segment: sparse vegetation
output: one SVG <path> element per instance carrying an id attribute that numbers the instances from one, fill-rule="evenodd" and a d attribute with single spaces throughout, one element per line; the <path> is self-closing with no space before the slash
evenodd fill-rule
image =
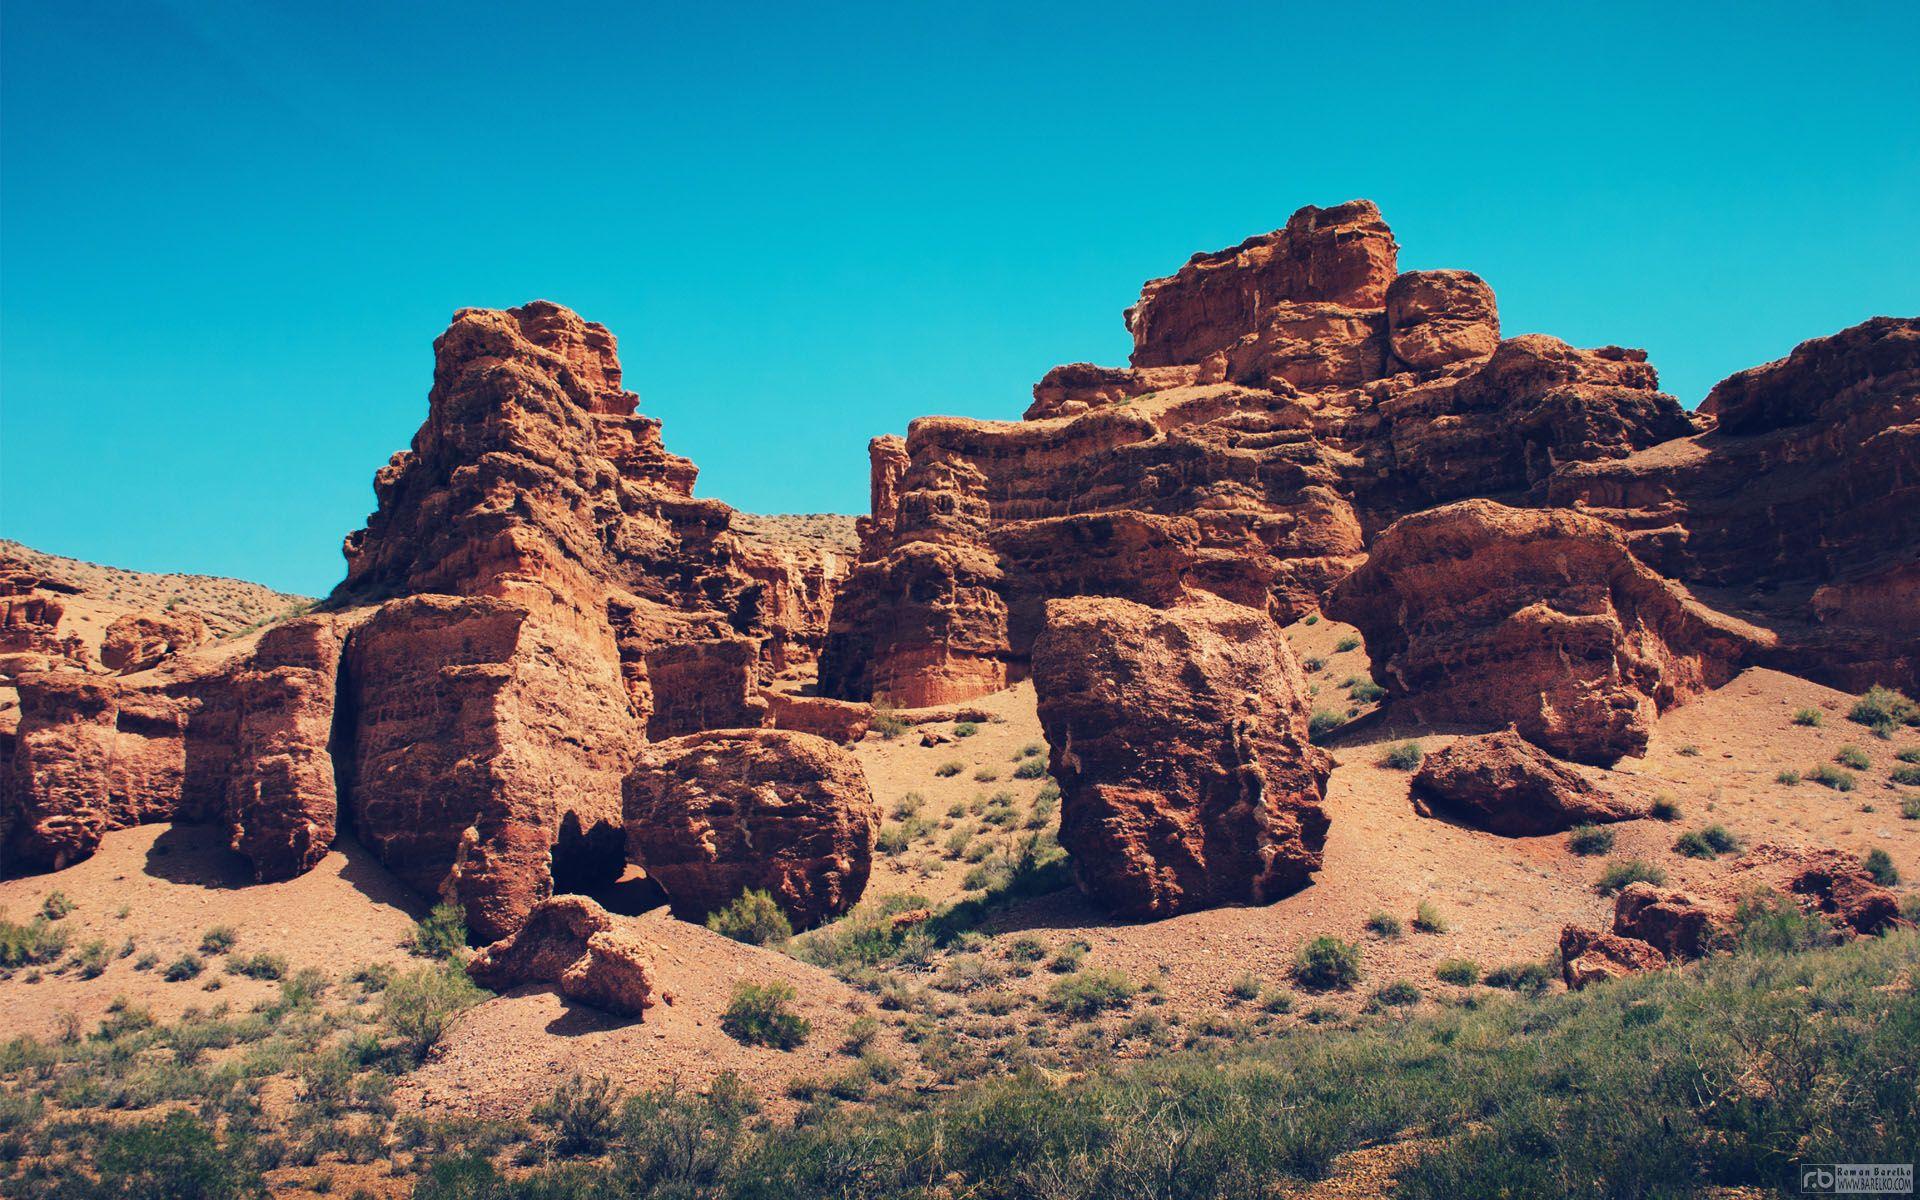
<path id="1" fill-rule="evenodd" d="M 1844 767 L 1861 771 L 1871 769 L 1872 762 L 1869 756 L 1857 746 L 1847 745 L 1841 748 L 1835 756 L 1834 761 Z"/>
<path id="2" fill-rule="evenodd" d="M 278 980 L 285 977 L 289 969 L 289 964 L 283 956 L 263 951 L 249 956 L 232 955 L 228 957 L 225 969 L 228 973 L 257 979 Z"/>
<path id="3" fill-rule="evenodd" d="M 1870 689 L 1853 705 L 1848 714 L 1849 720 L 1868 727 L 1881 737 L 1891 737 L 1893 730 L 1900 725 L 1920 725 L 1920 706 L 1898 691 L 1880 686 Z"/>
<path id="4" fill-rule="evenodd" d="M 1075 1020 L 1086 1020 L 1108 1010 L 1125 1007 L 1139 989 L 1119 971 L 1089 968 L 1065 976 L 1054 983 L 1047 993 L 1047 1007 Z"/>
<path id="5" fill-rule="evenodd" d="M 224 954 L 230 950 L 237 940 L 237 931 L 230 926 L 221 925 L 210 928 L 203 933 L 199 946 L 199 953 L 209 956 Z"/>
<path id="6" fill-rule="evenodd" d="M 1533 962 L 1507 964 L 1487 971 L 1483 980 L 1488 986 L 1534 995 L 1548 991 L 1557 974 L 1549 964 Z"/>
<path id="7" fill-rule="evenodd" d="M 1814 782 L 1839 792 L 1852 792 L 1857 784 L 1856 776 L 1848 771 L 1830 765 L 1822 764 L 1808 773 L 1807 778 Z"/>
<path id="8" fill-rule="evenodd" d="M 1416 1005 L 1423 998 L 1423 994 L 1418 986 L 1406 980 L 1394 980 L 1376 990 L 1372 997 L 1375 1002 L 1381 1005 L 1400 1007 Z"/>
<path id="9" fill-rule="evenodd" d="M 1347 718 L 1343 714 L 1320 708 L 1312 713 L 1309 720 L 1309 731 L 1310 739 L 1317 742 L 1346 723 Z"/>
<path id="10" fill-rule="evenodd" d="M 1712 824 L 1699 830 L 1682 834 L 1672 846 L 1676 852 L 1688 857 L 1703 859 L 1712 859 L 1726 853 L 1737 853 L 1741 848 L 1741 840 L 1720 824 Z"/>
<path id="11" fill-rule="evenodd" d="M 798 995 L 790 985 L 779 982 L 760 984 L 744 982 L 736 985 L 720 1022 L 722 1030 L 741 1043 L 790 1050 L 804 1043 L 811 1034 L 811 1022 L 791 1009 Z"/>
<path id="12" fill-rule="evenodd" d="M 1376 912 L 1369 917 L 1365 926 L 1368 931 L 1384 939 L 1393 940 L 1402 937 L 1405 929 L 1399 918 L 1387 912 Z"/>
<path id="13" fill-rule="evenodd" d="M 1458 986 L 1470 986 L 1478 982 L 1480 977 L 1480 968 L 1473 960 L 1461 958 L 1444 959 L 1436 966 L 1435 975 L 1440 981 Z"/>
<path id="14" fill-rule="evenodd" d="M 1433 902 L 1423 900 L 1417 906 L 1412 922 L 1413 928 L 1420 932 L 1431 934 L 1442 934 L 1449 930 L 1449 922 Z"/>
<path id="15" fill-rule="evenodd" d="M 39 965 L 55 961 L 65 952 L 69 939 L 67 930 L 50 922 L 45 916 L 37 916 L 23 925 L 6 919 L 4 913 L 0 911 L 0 968 L 14 968 Z"/>
<path id="16" fill-rule="evenodd" d="M 1811 708 L 1802 708 L 1796 711 L 1792 719 L 1794 725 L 1819 728 L 1824 724 L 1823 714 L 1817 709 Z"/>
<path id="17" fill-rule="evenodd" d="M 390 1033 L 399 1037 L 414 1060 L 422 1060 L 461 1012 L 484 998 L 486 994 L 469 980 L 465 970 L 457 963 L 442 961 L 424 965 L 394 977 L 381 994 L 381 1020 Z M 289 990 L 296 996 L 312 991 L 308 985 Z"/>
<path id="18" fill-rule="evenodd" d="M 167 965 L 162 972 L 162 978 L 170 982 L 181 982 L 198 977 L 204 971 L 204 961 L 196 955 L 189 953 L 182 956 Z"/>
<path id="19" fill-rule="evenodd" d="M 721 909 L 710 914 L 706 922 L 709 929 L 735 941 L 758 946 L 781 946 L 794 935 L 790 920 L 768 891 L 761 889 L 749 889 Z"/>
<path id="20" fill-rule="evenodd" d="M 1906 766 L 1893 768 L 1890 774 L 1890 778 L 1893 783 L 1904 786 L 1920 786 L 1920 767 Z"/>
<path id="21" fill-rule="evenodd" d="M 1887 887 L 1897 886 L 1900 882 L 1900 873 L 1885 849 L 1876 847 L 1869 851 L 1863 859 L 1863 867 L 1876 884 Z"/>
<path id="22" fill-rule="evenodd" d="M 943 763 L 935 769 L 936 776 L 943 778 L 950 778 L 958 775 L 966 769 L 964 763 L 954 760 L 950 760 Z"/>
<path id="23" fill-rule="evenodd" d="M 443 902 L 433 906 L 428 915 L 418 922 L 411 934 L 407 946 L 409 952 L 417 956 L 438 959 L 451 958 L 466 948 L 467 938 L 464 909 L 458 904 Z"/>
<path id="24" fill-rule="evenodd" d="M 1411 741 L 1392 746 L 1380 759 L 1380 765 L 1392 769 L 1404 771 L 1412 771 L 1418 768 L 1423 758 L 1423 748 L 1418 741 Z"/>
<path id="25" fill-rule="evenodd" d="M 955 737 L 962 738 L 970 738 L 978 733 L 978 725 L 972 722 L 960 722 L 954 726 L 953 732 Z"/>
<path id="26" fill-rule="evenodd" d="M 41 906 L 41 916 L 50 921 L 58 921 L 71 914 L 78 907 L 64 892 L 57 889 L 45 894 Z"/>
<path id="27" fill-rule="evenodd" d="M 1014 778 L 1024 780 L 1040 779 L 1046 776 L 1048 772 L 1047 763 L 1041 759 L 1028 759 L 1017 766 L 1013 773 Z"/>
<path id="28" fill-rule="evenodd" d="M 1335 646 L 1335 652 L 1343 653 L 1358 649 L 1361 645 L 1361 639 L 1355 636 L 1350 635 L 1340 638 Z"/>
<path id="29" fill-rule="evenodd" d="M 554 1153 L 561 1158 L 597 1156 L 603 1153 L 619 1132 L 612 1082 L 604 1077 L 587 1078 L 576 1074 L 561 1084 L 549 1099 L 535 1106 L 530 1113 L 531 1121 L 552 1131 Z"/>
<path id="30" fill-rule="evenodd" d="M 1668 879 L 1665 871 L 1657 866 L 1638 859 L 1621 860 L 1617 859 L 1609 862 L 1596 885 L 1596 890 L 1603 894 L 1614 894 L 1633 883 L 1643 882 L 1658 886 L 1664 885 Z"/>
<path id="31" fill-rule="evenodd" d="M 1675 800 L 1669 795 L 1663 793 L 1656 796 L 1650 805 L 1649 817 L 1666 822 L 1674 822 L 1681 818 L 1682 810 Z"/>
<path id="32" fill-rule="evenodd" d="M 1596 856 L 1609 853 L 1614 848 L 1615 836 L 1613 830 L 1589 824 L 1577 826 L 1569 831 L 1567 842 L 1568 849 L 1578 856 Z"/>

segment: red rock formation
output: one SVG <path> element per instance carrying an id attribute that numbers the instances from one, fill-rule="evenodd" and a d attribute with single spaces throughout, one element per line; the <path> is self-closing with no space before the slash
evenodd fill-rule
<path id="1" fill-rule="evenodd" d="M 1629 884 L 1617 895 L 1612 933 L 1650 944 L 1671 960 L 1703 958 L 1725 937 L 1728 916 L 1723 906 L 1702 897 L 1641 882 Z"/>
<path id="2" fill-rule="evenodd" d="M 872 726 L 875 714 L 871 705 L 771 690 L 761 693 L 768 704 L 768 727 L 812 734 L 840 744 L 852 744 L 861 740 Z"/>
<path id="3" fill-rule="evenodd" d="M 1492 734 L 1464 737 L 1424 757 L 1411 783 L 1412 797 L 1425 816 L 1437 812 L 1504 836 L 1530 836 L 1562 831 L 1580 824 L 1620 821 L 1646 815 L 1644 806 L 1626 801 L 1551 758 L 1509 729 Z"/>
<path id="4" fill-rule="evenodd" d="M 597 904 L 583 896 L 569 895 L 546 899 L 531 910 L 519 931 L 482 949 L 468 964 L 469 975 L 483 986 L 500 991 L 526 985 L 554 984 L 565 997 L 620 1015 L 640 1017 L 654 1001 L 649 958 L 641 941 L 615 929 L 613 918 Z"/>
<path id="5" fill-rule="evenodd" d="M 705 732 L 649 745 L 624 784 L 624 814 L 628 855 L 664 888 L 677 916 L 699 921 L 750 889 L 766 889 L 798 928 L 809 928 L 850 908 L 860 898 L 869 874 L 880 814 L 859 764 L 848 751 L 811 734 L 777 730 Z"/>
<path id="6" fill-rule="evenodd" d="M 1396 278 L 1394 240 L 1371 203 L 1356 202 L 1331 209 L 1301 209 L 1283 230 L 1192 261 L 1174 276 L 1149 283 L 1130 320 L 1137 348 L 1130 368 L 1071 364 L 1047 373 L 1022 424 L 923 417 L 905 438 L 874 442 L 873 513 L 862 525 L 862 557 L 838 597 L 819 672 L 824 694 L 913 705 L 963 701 L 1021 679 L 1049 598 L 1108 594 L 1160 607 L 1192 589 L 1210 592 L 1288 621 L 1313 612 L 1365 555 L 1369 534 L 1405 513 L 1464 496 L 1533 496 L 1562 464 L 1625 455 L 1695 428 L 1638 352 L 1610 347 L 1586 352 L 1538 335 L 1501 342 L 1491 289 L 1467 272 L 1419 272 Z"/>
<path id="7" fill-rule="evenodd" d="M 1580 508 L 1624 528 L 1637 555 L 1659 571 L 1713 592 L 1715 603 L 1776 631 L 1780 640 L 1765 662 L 1847 689 L 1861 691 L 1873 683 L 1920 688 L 1920 486 L 1920 320 L 1882 317 L 1797 347 L 1787 358 L 1734 375 L 1715 387 L 1700 411 L 1718 419 L 1716 429 L 1620 457 L 1565 466 L 1545 486 L 1548 502 Z"/>
<path id="8" fill-rule="evenodd" d="M 1559 947 L 1563 978 L 1568 988 L 1574 990 L 1631 974 L 1663 968 L 1667 963 L 1666 956 L 1656 947 L 1639 939 L 1567 925 L 1561 933 Z"/>
<path id="9" fill-rule="evenodd" d="M 1329 611 L 1362 629 L 1378 677 L 1421 719 L 1514 727 L 1527 739 L 1571 760 L 1609 764 L 1622 755 L 1643 753 L 1656 712 L 1731 679 L 1767 640 L 1762 632 L 1708 609 L 1634 559 L 1621 533 L 1604 522 L 1569 511 L 1513 509 L 1487 501 L 1465 501 L 1403 518 L 1374 540 L 1368 560 L 1339 587 Z"/>
<path id="10" fill-rule="evenodd" d="M 1307 688 L 1295 659 L 1265 613 L 1198 593 L 1165 610 L 1111 598 L 1062 599 L 1047 605 L 1047 626 L 1034 647 L 1034 680 L 1055 776 L 1063 791 L 1060 838 L 1082 887 L 1099 903 L 1127 917 L 1161 916 L 1231 903 L 1266 903 L 1306 885 L 1319 865 L 1329 820 L 1320 805 L 1332 759 L 1307 741 Z"/>
<path id="11" fill-rule="evenodd" d="M 338 670 L 344 632 L 343 623 L 326 615 L 293 620 L 265 631 L 249 661 L 234 673 L 231 686 L 237 706 L 235 740 L 225 806 L 232 848 L 249 858 L 259 881 L 286 879 L 302 874 L 326 855 L 335 838 L 339 794 L 332 751 Z"/>
<path id="12" fill-rule="evenodd" d="M 205 623 L 196 613 L 180 611 L 162 613 L 132 612 L 115 620 L 106 629 L 100 655 L 101 663 L 107 670 L 127 674 L 150 669 L 175 653 L 201 644 L 207 640 L 208 632 Z"/>
<path id="13" fill-rule="evenodd" d="M 1875 882 L 1856 858 L 1839 851 L 1823 851 L 1806 856 L 1809 864 L 1792 878 L 1787 888 L 1813 909 L 1828 916 L 1856 934 L 1871 935 L 1908 923 L 1902 917 L 1899 895 Z"/>
<path id="14" fill-rule="evenodd" d="M 63 596 L 74 594 L 77 589 L 49 578 L 12 555 L 0 555 L 0 684 L 24 672 L 87 668 L 92 660 L 80 638 L 62 632 L 60 627 L 65 608 Z"/>

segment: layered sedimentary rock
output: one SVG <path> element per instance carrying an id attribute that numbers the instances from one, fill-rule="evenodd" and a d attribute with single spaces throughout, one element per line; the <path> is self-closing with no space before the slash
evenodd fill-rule
<path id="1" fill-rule="evenodd" d="M 624 784 L 624 811 L 627 853 L 665 890 L 676 916 L 699 921 L 751 889 L 768 891 L 797 928 L 809 928 L 843 912 L 859 899 L 869 875 L 880 814 L 860 765 L 848 751 L 818 736 L 782 730 L 711 731 L 648 745 Z"/>
<path id="2" fill-rule="evenodd" d="M 1695 429 L 1638 352 L 1611 347 L 1586 352 L 1541 335 L 1501 341 L 1492 289 L 1468 271 L 1396 272 L 1396 244 L 1376 208 L 1363 200 L 1329 209 L 1304 208 L 1281 230 L 1193 260 L 1171 277 L 1150 282 L 1127 319 L 1136 341 L 1130 367 L 1067 364 L 1041 379 L 1024 423 L 923 417 L 900 438 L 872 443 L 872 515 L 863 522 L 861 559 L 840 593 L 820 667 L 823 692 L 912 706 L 965 700 L 1022 679 L 1049 598 L 1104 594 L 1162 607 L 1191 589 L 1210 592 L 1288 621 L 1312 612 L 1365 556 L 1370 535 L 1404 513 L 1465 496 L 1534 497 L 1562 464 L 1623 455 Z"/>
<path id="3" fill-rule="evenodd" d="M 1201 593 L 1161 610 L 1109 597 L 1051 601 L 1033 659 L 1039 712 L 1052 751 L 1051 768 L 1062 789 L 1060 840 L 1084 889 L 1097 901 L 1123 916 L 1162 916 L 1229 903 L 1263 904 L 1305 886 L 1319 867 L 1329 819 L 1320 805 L 1332 759 L 1307 741 L 1307 690 L 1299 666 L 1266 613 Z"/>
<path id="4" fill-rule="evenodd" d="M 1678 961 L 1701 958 L 1715 948 L 1726 934 L 1728 915 L 1725 907 L 1715 901 L 1679 890 L 1664 889 L 1649 883 L 1637 882 L 1624 887 L 1616 898 L 1612 933 L 1652 945 L 1667 958 Z"/>
<path id="5" fill-rule="evenodd" d="M 1656 570 L 1709 590 L 1717 602 L 1779 632 L 1769 663 L 1854 691 L 1878 683 L 1912 689 L 1920 685 L 1920 320 L 1882 317 L 1802 344 L 1781 360 L 1736 374 L 1715 387 L 1700 410 L 1718 422 L 1709 431 L 1610 460 L 1567 466 L 1548 483 L 1547 499 L 1603 517 L 1626 531 L 1636 554 Z"/>
<path id="6" fill-rule="evenodd" d="M 128 614 L 113 621 L 105 631 L 100 656 L 101 664 L 108 670 L 125 674 L 150 669 L 177 652 L 195 647 L 206 641 L 208 634 L 205 622 L 196 614 L 182 611 L 157 613 L 141 612 Z"/>
<path id="7" fill-rule="evenodd" d="M 0 555 L 0 683 L 8 683 L 21 672 L 88 668 L 93 660 L 82 639 L 61 629 L 66 597 L 75 594 L 78 589 L 53 579 L 12 555 Z"/>
<path id="8" fill-rule="evenodd" d="M 1450 817 L 1491 832 L 1507 836 L 1530 836 L 1562 831 L 1579 824 L 1621 821 L 1645 815 L 1644 807 L 1620 798 L 1549 756 L 1510 730 L 1492 734 L 1464 737 L 1437 751 L 1425 755 L 1410 787 L 1415 803 L 1425 812 Z"/>
<path id="9" fill-rule="evenodd" d="M 1636 560 L 1619 530 L 1600 520 L 1567 510 L 1514 509 L 1488 501 L 1464 501 L 1403 518 L 1374 539 L 1367 562 L 1341 584 L 1329 611 L 1362 629 L 1377 675 L 1420 719 L 1513 727 L 1525 738 L 1566 758 L 1607 765 L 1623 755 L 1643 753 L 1657 712 L 1732 678 L 1769 642 L 1763 632 L 1707 608 Z"/>
<path id="10" fill-rule="evenodd" d="M 1660 969 L 1667 964 L 1666 956 L 1655 946 L 1636 938 L 1571 926 L 1564 927 L 1558 944 L 1564 982 L 1570 990 L 1640 972 Z"/>
<path id="11" fill-rule="evenodd" d="M 552 897 L 533 908 L 517 932 L 485 947 L 468 964 L 469 975 L 482 986 L 501 991 L 525 985 L 552 984 L 568 998 L 621 1015 L 640 1017 L 653 1002 L 650 961 L 642 942 L 616 930 L 612 916 L 585 896 Z"/>

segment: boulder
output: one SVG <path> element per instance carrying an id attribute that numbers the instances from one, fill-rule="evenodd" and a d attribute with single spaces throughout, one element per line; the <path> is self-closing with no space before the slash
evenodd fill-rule
<path id="1" fill-rule="evenodd" d="M 105 631 L 100 652 L 101 664 L 110 671 L 127 674 L 150 669 L 174 653 L 199 645 L 208 639 L 206 623 L 195 613 L 182 610 L 156 613 L 146 612 L 127 613 L 111 622 Z"/>
<path id="2" fill-rule="evenodd" d="M 1900 895 L 1874 882 L 1857 858 L 1840 851 L 1824 851 L 1811 856 L 1812 862 L 1797 873 L 1788 884 L 1788 890 L 1812 908 L 1857 934 L 1870 935 L 1908 924 L 1902 917 Z"/>
<path id="3" fill-rule="evenodd" d="M 880 813 L 859 763 L 849 751 L 811 733 L 760 729 L 706 732 L 648 745 L 623 784 L 627 855 L 665 890 L 675 915 L 698 922 L 752 888 L 768 891 L 797 928 L 810 928 L 853 907 L 867 884 Z"/>
<path id="4" fill-rule="evenodd" d="M 1564 981 L 1569 989 L 1576 990 L 1592 984 L 1665 967 L 1667 957 L 1652 944 L 1635 938 L 1567 925 L 1560 935 L 1559 948 Z"/>
<path id="5" fill-rule="evenodd" d="M 616 929 L 612 916 L 591 900 L 577 895 L 551 896 L 530 910 L 518 931 L 483 948 L 468 964 L 469 975 L 483 986 L 499 991 L 527 985 L 553 984 L 567 998 L 620 1015 L 640 1017 L 654 1001 L 649 958 L 641 941 Z"/>
<path id="6" fill-rule="evenodd" d="M 1622 799 L 1557 761 L 1510 730 L 1466 737 L 1425 756 L 1411 783 L 1412 796 L 1425 815 L 1443 814 L 1481 829 L 1506 836 L 1528 836 L 1558 832 L 1582 824 L 1626 820 L 1645 815 L 1645 807 Z"/>
<path id="7" fill-rule="evenodd" d="M 1616 898 L 1612 933 L 1649 944 L 1671 960 L 1704 958 L 1726 934 L 1728 914 L 1722 905 L 1691 893 L 1661 888 L 1639 881 L 1623 888 Z"/>
<path id="8" fill-rule="evenodd" d="M 1768 643 L 1765 633 L 1710 609 L 1635 560 L 1618 529 L 1572 511 L 1519 509 L 1475 499 L 1404 517 L 1375 538 L 1366 562 L 1337 589 L 1328 612 L 1362 630 L 1374 673 L 1416 719 L 1514 727 L 1522 736 L 1564 758 L 1603 765 L 1644 752 L 1656 714 L 1731 679 Z"/>
<path id="9" fill-rule="evenodd" d="M 767 719 L 769 727 L 813 734 L 841 744 L 856 743 L 866 736 L 874 721 L 874 708 L 869 704 L 802 695 L 770 689 L 761 693 L 768 706 Z"/>
<path id="10" fill-rule="evenodd" d="M 1128 917 L 1156 917 L 1222 905 L 1267 903 L 1306 886 L 1318 868 L 1329 822 L 1321 803 L 1332 759 L 1307 741 L 1307 690 L 1300 668 L 1277 629 L 1262 612 L 1198 593 L 1164 611 L 1113 598 L 1069 598 L 1048 603 L 1046 628 L 1034 646 L 1033 669 L 1040 718 L 1052 750 L 1051 769 L 1063 792 L 1060 836 L 1081 887 L 1102 906 Z"/>
<path id="11" fill-rule="evenodd" d="M 1477 274 L 1459 270 L 1410 271 L 1396 277 L 1385 294 L 1386 320 L 1392 357 L 1399 363 L 1416 370 L 1442 368 L 1462 361 L 1490 356 L 1500 341 L 1497 305 L 1492 290 Z"/>

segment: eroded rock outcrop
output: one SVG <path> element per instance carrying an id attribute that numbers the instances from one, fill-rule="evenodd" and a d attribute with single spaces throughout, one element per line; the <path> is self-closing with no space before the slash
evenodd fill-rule
<path id="1" fill-rule="evenodd" d="M 151 669 L 173 654 L 199 645 L 207 640 L 208 633 L 205 622 L 195 613 L 182 611 L 154 613 L 148 612 L 130 613 L 115 620 L 106 628 L 99 661 L 107 670 L 125 674 Z"/>
<path id="2" fill-rule="evenodd" d="M 1675 961 L 1703 958 L 1725 938 L 1730 911 L 1720 902 L 1680 890 L 1662 888 L 1649 883 L 1637 882 L 1625 886 L 1616 898 L 1612 933 L 1650 944 L 1666 957 Z"/>
<path id="3" fill-rule="evenodd" d="M 1604 522 L 1572 511 L 1515 509 L 1487 501 L 1465 501 L 1403 518 L 1374 540 L 1368 560 L 1338 589 L 1329 611 L 1362 629 L 1377 676 L 1421 719 L 1514 727 L 1521 736 L 1565 758 L 1605 765 L 1643 752 L 1657 712 L 1733 677 L 1769 641 L 1763 632 L 1705 607 L 1634 559 L 1621 532 Z"/>
<path id="4" fill-rule="evenodd" d="M 1637 973 L 1660 969 L 1667 965 L 1666 955 L 1653 945 L 1637 938 L 1566 925 L 1560 935 L 1559 948 L 1563 979 L 1569 989 L 1576 989 Z"/>
<path id="5" fill-rule="evenodd" d="M 1424 756 L 1411 784 L 1412 797 L 1427 815 L 1441 814 L 1494 833 L 1509 836 L 1528 836 L 1559 832 L 1580 824 L 1613 822 L 1646 815 L 1644 806 L 1622 799 L 1554 759 L 1510 730 L 1490 734 L 1465 737 Z"/>
<path id="6" fill-rule="evenodd" d="M 553 984 L 563 996 L 617 1014 L 640 1018 L 655 1000 L 647 948 L 636 938 L 618 931 L 612 917 L 596 903 L 579 895 L 550 897 L 533 908 L 517 932 L 485 947 L 468 964 L 469 975 L 481 985 L 499 991 L 527 985 Z"/>
<path id="7" fill-rule="evenodd" d="M 1788 890 L 1810 908 L 1832 919 L 1846 930 L 1863 935 L 1878 934 L 1892 927 L 1904 925 L 1899 894 L 1875 882 L 1859 860 L 1841 851 L 1828 850 L 1808 854 L 1806 864 L 1789 880 Z"/>
<path id="8" fill-rule="evenodd" d="M 809 928 L 847 910 L 857 901 L 868 880 L 880 813 L 859 763 L 847 750 L 812 734 L 780 730 L 738 730 L 701 733 L 648 745 L 624 783 L 624 808 L 627 854 L 665 889 L 676 916 L 699 921 L 751 889 L 767 890 L 797 928 Z"/>
<path id="9" fill-rule="evenodd" d="M 1034 679 L 1054 775 L 1063 790 L 1060 836 L 1080 885 L 1098 902 L 1121 915 L 1151 918 L 1225 904 L 1267 903 L 1306 885 L 1318 868 L 1329 822 L 1321 803 L 1332 759 L 1307 741 L 1306 683 L 1291 652 L 1264 612 L 1198 593 L 1162 610 L 1111 597 L 1063 599 L 1047 604 L 1047 625 L 1034 648 Z"/>

